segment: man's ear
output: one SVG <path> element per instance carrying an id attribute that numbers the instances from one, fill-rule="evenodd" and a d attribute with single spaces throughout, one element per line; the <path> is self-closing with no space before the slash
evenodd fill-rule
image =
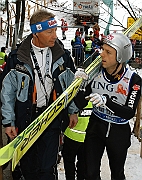
<path id="1" fill-rule="evenodd" d="M 32 35 L 34 36 L 32 37 L 37 37 L 38 39 L 38 35 L 36 33 Z"/>

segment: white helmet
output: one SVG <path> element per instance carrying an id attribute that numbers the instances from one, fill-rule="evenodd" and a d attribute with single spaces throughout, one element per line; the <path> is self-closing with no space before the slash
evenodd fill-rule
<path id="1" fill-rule="evenodd" d="M 128 62 L 128 61 L 132 56 L 132 46 L 131 42 L 128 37 L 121 33 L 113 33 L 108 35 L 107 34 L 106 38 L 104 38 L 103 42 L 108 45 L 115 49 L 117 52 L 117 59 L 116 57 L 117 62 L 121 63 Z"/>

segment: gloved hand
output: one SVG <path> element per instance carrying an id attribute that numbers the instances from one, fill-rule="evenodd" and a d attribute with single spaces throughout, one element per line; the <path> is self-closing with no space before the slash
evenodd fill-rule
<path id="1" fill-rule="evenodd" d="M 84 98 L 91 101 L 89 102 L 93 102 L 91 103 L 97 107 L 101 106 L 105 106 L 107 99 L 106 97 L 97 93 L 92 93 L 88 96 Z"/>
<path id="2" fill-rule="evenodd" d="M 85 80 L 89 79 L 88 78 L 88 76 L 84 70 L 85 69 L 80 68 L 79 67 L 75 73 L 75 79 L 79 78 L 83 78 Z"/>

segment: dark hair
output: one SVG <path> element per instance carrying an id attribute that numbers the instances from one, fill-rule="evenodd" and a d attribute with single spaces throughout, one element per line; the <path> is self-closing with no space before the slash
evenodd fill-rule
<path id="1" fill-rule="evenodd" d="M 5 47 L 1 47 L 1 52 L 5 52 L 6 48 Z"/>

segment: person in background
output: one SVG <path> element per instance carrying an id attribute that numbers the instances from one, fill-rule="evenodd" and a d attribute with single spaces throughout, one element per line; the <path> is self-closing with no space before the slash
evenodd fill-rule
<path id="1" fill-rule="evenodd" d="M 84 49 L 85 53 L 85 57 L 86 59 L 92 54 L 92 50 L 93 46 L 92 45 L 92 41 L 88 35 L 86 37 L 85 35 Z"/>
<path id="2" fill-rule="evenodd" d="M 68 29 L 68 27 L 66 26 L 68 26 L 67 22 L 63 19 L 61 19 L 62 23 L 61 23 L 62 37 L 63 39 L 61 40 L 65 40 L 66 38 L 65 31 L 69 30 Z"/>
<path id="3" fill-rule="evenodd" d="M 88 22 L 83 21 L 85 22 L 82 22 L 82 24 L 84 27 L 85 35 L 88 35 L 88 31 L 90 27 L 87 23 Z"/>
<path id="4" fill-rule="evenodd" d="M 85 167 L 84 148 L 84 141 L 86 132 L 85 132 L 87 127 L 92 110 L 92 104 L 90 101 L 88 104 L 83 110 L 79 111 L 78 116 L 78 121 L 77 125 L 73 128 L 69 128 L 68 126 L 64 133 L 64 140 L 62 152 L 64 164 L 66 180 L 73 180 L 77 179 L 78 180 L 82 180 L 86 179 L 85 176 Z"/>
<path id="5" fill-rule="evenodd" d="M 54 101 L 58 98 L 63 91 L 61 86 L 66 86 L 67 83 L 72 83 L 68 80 L 74 75 L 75 69 L 70 52 L 64 49 L 57 38 L 56 32 L 57 30 L 57 22 L 55 18 L 55 15 L 45 10 L 42 9 L 35 12 L 31 17 L 30 22 L 30 26 L 32 33 L 19 45 L 18 49 L 13 50 L 9 55 L 6 65 L 3 72 L 3 77 L 1 95 L 2 109 L 1 107 L 2 115 L 2 123 L 5 128 L 5 132 L 12 141 L 15 137 L 20 133 Z M 75 126 L 78 120 L 76 112 L 78 110 L 72 100 L 72 102 L 62 110 L 60 114 L 56 117 L 30 148 L 20 161 L 20 166 L 25 180 L 58 180 L 57 167 L 57 158 L 59 143 L 59 137 L 63 124 L 72 128 Z"/>
<path id="6" fill-rule="evenodd" d="M 99 39 L 97 37 L 96 39 L 94 35 L 93 37 L 92 40 L 92 53 L 96 52 L 95 53 L 95 57 L 96 57 L 100 54 L 101 48 L 101 43 Z"/>
<path id="7" fill-rule="evenodd" d="M 77 36 L 75 36 L 75 38 L 71 41 L 72 49 L 72 56 L 74 57 L 75 61 L 75 65 L 78 66 L 83 63 L 84 59 L 84 47 L 81 42 L 81 38 Z"/>
<path id="8" fill-rule="evenodd" d="M 80 28 L 77 28 L 76 32 L 75 33 L 76 36 L 80 37 L 82 35 L 82 31 L 81 33 Z"/>
<path id="9" fill-rule="evenodd" d="M 100 34 L 100 39 L 102 45 L 103 41 L 103 40 L 107 37 L 103 34 Z M 96 36 L 95 37 L 96 39 Z"/>
<path id="10" fill-rule="evenodd" d="M 95 23 L 93 27 L 92 27 L 94 34 L 96 37 L 97 38 L 99 38 L 100 27 L 99 27 L 98 23 Z"/>
<path id="11" fill-rule="evenodd" d="M 93 35 L 93 31 L 90 31 L 88 36 L 89 36 L 92 41 Z"/>
<path id="12" fill-rule="evenodd" d="M 6 51 L 6 48 L 5 47 L 1 47 L 0 58 L 0 65 L 1 65 L 5 64 L 3 63 L 7 61 L 7 55 L 5 51 Z"/>
<path id="13" fill-rule="evenodd" d="M 126 69 L 126 64 L 132 56 L 132 45 L 128 37 L 123 34 L 119 33 L 112 33 L 104 38 L 102 48 L 102 52 L 100 55 L 102 58 L 102 68 L 90 83 L 86 86 L 84 91 L 80 91 L 77 95 L 74 100 L 79 109 L 83 109 L 89 101 L 92 102 L 93 106 L 92 114 L 91 114 L 86 132 L 85 142 L 85 151 L 86 173 L 86 180 L 101 180 L 100 173 L 101 160 L 105 149 L 108 156 L 109 161 L 109 165 L 111 172 L 111 180 L 123 180 L 128 179 L 125 177 L 124 168 L 128 149 L 131 144 L 131 130 L 129 120 L 135 116 L 136 108 L 138 104 L 141 94 L 141 77 L 133 71 L 127 68 Z M 87 80 L 88 78 L 83 69 L 79 69 L 75 74 L 75 78 L 82 78 Z"/>

